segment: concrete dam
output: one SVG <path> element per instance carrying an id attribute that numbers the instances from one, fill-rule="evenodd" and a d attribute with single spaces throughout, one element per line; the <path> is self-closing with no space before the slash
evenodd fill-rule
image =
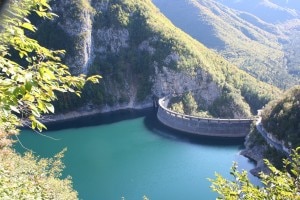
<path id="1" fill-rule="evenodd" d="M 227 137 L 236 138 L 245 137 L 249 133 L 251 124 L 253 121 L 253 119 L 230 119 L 208 118 L 204 118 L 193 116 L 183 114 L 175 112 L 169 109 L 168 110 L 169 97 L 165 97 L 158 100 L 158 106 L 157 117 L 160 122 L 166 126 L 170 127 L 170 128 L 191 134 L 196 135 L 206 136 L 221 137 Z"/>

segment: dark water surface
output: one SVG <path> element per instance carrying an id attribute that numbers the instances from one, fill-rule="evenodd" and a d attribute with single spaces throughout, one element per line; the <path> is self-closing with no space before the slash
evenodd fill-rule
<path id="1" fill-rule="evenodd" d="M 150 110 L 145 110 L 141 112 L 126 111 L 90 117 L 49 126 L 52 130 L 44 133 L 58 140 L 47 138 L 27 130 L 22 131 L 20 139 L 25 147 L 31 149 L 42 157 L 52 156 L 67 147 L 67 151 L 64 158 L 64 163 L 66 164 L 65 175 L 72 175 L 74 187 L 78 192 L 81 199 L 94 200 L 120 200 L 123 196 L 127 200 L 141 200 L 144 195 L 153 200 L 191 200 L 216 199 L 216 194 L 209 189 L 210 183 L 206 178 L 213 178 L 216 171 L 227 177 L 233 161 L 237 161 L 242 169 L 248 169 L 254 166 L 247 159 L 239 155 L 244 140 L 229 140 L 209 138 L 188 138 L 180 133 L 164 127 L 157 122 L 154 112 Z M 16 148 L 20 151 L 24 151 L 19 144 Z"/>

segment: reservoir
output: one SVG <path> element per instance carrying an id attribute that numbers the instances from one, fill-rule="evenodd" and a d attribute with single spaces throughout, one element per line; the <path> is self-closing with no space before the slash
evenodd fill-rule
<path id="1" fill-rule="evenodd" d="M 66 166 L 64 176 L 68 175 L 72 176 L 74 188 L 78 191 L 80 199 L 91 200 L 119 200 L 123 197 L 127 200 L 141 200 L 144 195 L 153 200 L 184 200 L 215 199 L 217 195 L 210 190 L 210 183 L 206 178 L 214 178 L 215 171 L 228 178 L 233 161 L 238 161 L 239 167 L 247 170 L 252 168 L 253 164 L 238 154 L 243 147 L 243 140 L 221 139 L 200 137 L 196 138 L 187 137 L 183 134 L 167 128 L 163 126 L 157 121 L 155 113 L 151 110 L 138 111 L 124 111 L 69 121 L 50 126 L 50 130 L 42 133 L 52 138 L 43 136 L 28 130 L 23 130 L 19 138 L 23 145 L 42 157 L 50 157 L 67 147 L 67 151 L 63 160 Z M 25 151 L 18 143 L 15 148 L 20 152 Z"/>

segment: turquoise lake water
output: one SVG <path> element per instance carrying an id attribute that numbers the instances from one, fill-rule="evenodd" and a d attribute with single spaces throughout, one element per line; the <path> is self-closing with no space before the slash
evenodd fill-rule
<path id="1" fill-rule="evenodd" d="M 67 147 L 67 151 L 64 158 L 66 168 L 63 174 L 72 176 L 74 187 L 78 192 L 81 199 L 94 200 L 119 200 L 123 197 L 127 200 L 141 200 L 144 195 L 153 200 L 207 200 L 216 198 L 216 194 L 210 191 L 210 183 L 206 178 L 213 178 L 215 171 L 229 178 L 229 171 L 233 161 L 238 161 L 240 168 L 247 169 L 253 168 L 253 164 L 239 154 L 243 144 L 243 140 L 229 140 L 210 138 L 189 138 L 176 131 L 171 130 L 160 125 L 152 110 L 140 112 L 127 111 L 98 116 L 57 124 L 49 128 L 61 129 L 43 132 L 56 140 L 48 138 L 27 130 L 22 131 L 20 139 L 25 147 L 31 149 L 42 157 L 49 157 Z M 25 151 L 18 144 L 17 146 L 18 151 Z"/>

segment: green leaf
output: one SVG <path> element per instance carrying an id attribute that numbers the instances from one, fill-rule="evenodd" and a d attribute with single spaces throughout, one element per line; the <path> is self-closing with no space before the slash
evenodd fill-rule
<path id="1" fill-rule="evenodd" d="M 29 118 L 30 119 L 32 123 L 30 124 L 32 124 L 31 128 L 34 129 L 36 128 L 36 118 L 32 115 L 30 115 Z"/>
<path id="2" fill-rule="evenodd" d="M 52 113 L 54 113 L 54 106 L 50 103 L 45 103 L 46 108 Z"/>
<path id="3" fill-rule="evenodd" d="M 22 27 L 27 29 L 33 32 L 35 32 L 36 29 L 35 26 L 30 23 L 26 22 L 21 25 Z"/>
<path id="4" fill-rule="evenodd" d="M 47 8 L 50 9 L 50 7 L 46 0 L 41 0 L 40 3 Z"/>
<path id="5" fill-rule="evenodd" d="M 43 78 L 51 79 L 53 79 L 51 80 L 56 79 L 55 75 L 54 75 L 53 71 L 52 71 L 49 69 L 45 67 L 41 67 L 39 70 L 40 73 Z"/>
<path id="6" fill-rule="evenodd" d="M 32 83 L 30 82 L 26 82 L 25 87 L 25 89 L 29 92 L 30 92 L 32 87 Z"/>
<path id="7" fill-rule="evenodd" d="M 36 126 L 39 131 L 42 132 L 43 129 L 47 129 L 47 127 L 43 124 L 37 120 L 36 121 Z"/>
<path id="8" fill-rule="evenodd" d="M 45 12 L 40 11 L 36 10 L 35 11 L 39 17 L 47 17 L 47 13 Z"/>
<path id="9" fill-rule="evenodd" d="M 33 115 L 36 117 L 40 117 L 40 113 L 38 109 L 34 104 L 30 104 L 29 106 Z"/>
<path id="10" fill-rule="evenodd" d="M 28 55 L 26 51 L 20 51 L 19 54 L 20 58 L 23 58 L 25 55 L 27 58 Z"/>
<path id="11" fill-rule="evenodd" d="M 93 83 L 99 83 L 99 79 L 100 79 L 103 77 L 99 75 L 93 75 L 95 76 L 91 76 L 87 78 L 87 81 L 91 81 Z"/>
<path id="12" fill-rule="evenodd" d="M 25 94 L 24 98 L 23 96 L 23 101 L 35 102 L 33 101 L 35 100 L 34 96 L 27 93 L 28 94 Z"/>
<path id="13" fill-rule="evenodd" d="M 44 102 L 40 100 L 37 100 L 38 104 L 38 108 L 44 112 L 47 112 L 47 110 Z"/>

